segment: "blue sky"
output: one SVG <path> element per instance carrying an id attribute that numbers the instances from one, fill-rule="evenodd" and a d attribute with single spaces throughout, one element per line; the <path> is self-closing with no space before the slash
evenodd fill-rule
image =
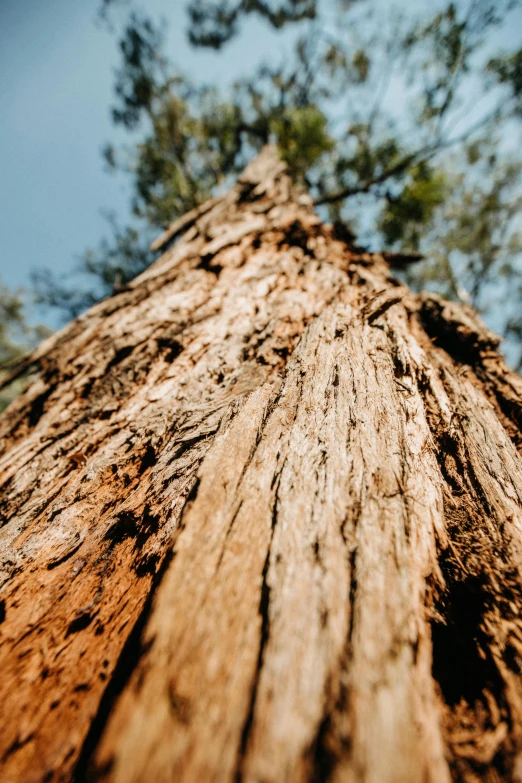
<path id="1" fill-rule="evenodd" d="M 124 179 L 111 177 L 104 170 L 100 152 L 104 143 L 119 138 L 110 120 L 113 72 L 119 61 L 116 40 L 95 18 L 99 0 L 0 0 L 0 97 L 3 110 L 0 122 L 0 228 L 2 239 L 0 253 L 0 278 L 12 288 L 28 284 L 30 270 L 38 266 L 49 267 L 59 272 L 71 269 L 77 256 L 88 246 L 95 246 L 107 229 L 99 209 L 113 209 L 124 218 L 128 211 L 129 193 Z M 247 25 L 245 32 L 222 54 L 192 50 L 185 41 L 185 0 L 147 0 L 146 10 L 155 17 L 163 15 L 169 18 L 168 51 L 174 62 L 199 81 L 229 81 L 245 61 L 252 65 L 252 51 L 269 57 L 277 52 L 278 38 L 254 23 Z"/>

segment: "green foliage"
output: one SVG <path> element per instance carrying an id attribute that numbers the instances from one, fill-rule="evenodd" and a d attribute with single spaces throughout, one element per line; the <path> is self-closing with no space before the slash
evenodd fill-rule
<path id="1" fill-rule="evenodd" d="M 189 5 L 188 10 L 190 20 L 189 39 L 193 45 L 218 49 L 238 33 L 240 20 L 244 16 L 255 14 L 267 21 L 273 28 L 280 29 L 289 23 L 316 18 L 317 0 L 288 0 L 282 2 L 274 7 L 272 3 L 261 0 L 240 0 L 234 4 L 227 0 L 223 2 L 214 2 L 207 0 L 196 0 Z"/>
<path id="2" fill-rule="evenodd" d="M 0 366 L 10 362 L 24 352 L 24 346 L 23 344 L 26 332 L 26 327 L 23 312 L 23 301 L 20 292 L 12 293 L 0 280 Z"/>
<path id="3" fill-rule="evenodd" d="M 515 110 L 518 115 L 522 115 L 522 49 L 519 50 L 510 55 L 509 54 L 502 57 L 492 59 L 488 64 L 488 69 L 491 73 L 495 74 L 501 84 L 506 85 L 511 88 L 512 94 L 516 101 L 516 106 Z"/>
<path id="4" fill-rule="evenodd" d="M 356 75 L 356 79 L 360 84 L 367 81 L 369 74 L 371 61 L 367 53 L 363 50 L 359 48 L 354 55 L 352 61 L 352 65 Z"/>
<path id="5" fill-rule="evenodd" d="M 149 111 L 158 92 L 158 83 L 166 63 L 159 54 L 163 41 L 162 36 L 149 19 L 140 17 L 133 13 L 119 44 L 122 56 L 122 64 L 117 73 L 115 91 L 119 104 L 112 110 L 114 122 L 123 124 L 130 130 L 138 125 L 143 111 Z"/>
<path id="6" fill-rule="evenodd" d="M 14 363 L 32 348 L 41 339 L 49 334 L 48 330 L 43 326 L 31 327 L 27 324 L 24 312 L 24 299 L 21 291 L 12 292 L 0 280 L 0 381 L 6 377 Z M 29 375 L 25 374 L 7 387 L 0 390 L 0 412 L 24 389 Z"/>
<path id="7" fill-rule="evenodd" d="M 281 151 L 281 155 L 296 173 L 304 175 L 323 154 L 334 149 L 335 143 L 332 137 L 328 133 L 328 122 L 326 116 L 315 106 L 288 108 L 281 118 L 276 118 L 271 125 L 271 129 L 274 134 Z"/>
<path id="8" fill-rule="evenodd" d="M 433 218 L 436 209 L 444 202 L 448 189 L 447 176 L 444 171 L 438 171 L 424 161 L 413 167 L 408 173 L 408 180 L 398 195 L 394 196 L 390 193 L 386 194 L 386 202 L 377 224 L 387 245 L 403 244 L 405 249 L 418 250 L 420 243 L 424 236 L 427 226 Z"/>

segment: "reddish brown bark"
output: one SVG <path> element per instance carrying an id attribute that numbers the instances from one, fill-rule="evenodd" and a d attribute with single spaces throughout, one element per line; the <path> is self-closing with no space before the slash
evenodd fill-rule
<path id="1" fill-rule="evenodd" d="M 99 304 L 42 345 L 31 358 L 40 378 L 0 417 L 1 689 L 0 700 L 2 781 L 32 783 L 38 781 L 332 781 L 365 782 L 522 781 L 522 381 L 505 367 L 497 341 L 471 310 L 428 294 L 415 296 L 392 276 L 386 261 L 347 244 L 314 215 L 309 197 L 291 184 L 283 165 L 269 148 L 245 172 L 234 189 L 173 224 L 156 245 L 178 240 L 126 290 Z"/>

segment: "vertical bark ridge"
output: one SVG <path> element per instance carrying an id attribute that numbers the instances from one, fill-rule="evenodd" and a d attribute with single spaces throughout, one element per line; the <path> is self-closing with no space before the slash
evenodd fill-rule
<path id="1" fill-rule="evenodd" d="M 234 783 L 241 783 L 243 776 L 243 763 L 254 720 L 256 701 L 258 696 L 260 676 L 263 669 L 265 652 L 270 633 L 270 618 L 269 613 L 271 589 L 267 578 L 270 562 L 274 532 L 277 522 L 278 493 L 280 481 L 280 472 L 275 475 L 272 484 L 274 490 L 271 523 L 271 534 L 266 557 L 263 567 L 259 606 L 259 615 L 261 619 L 261 626 L 255 677 L 252 685 L 249 704 L 240 737 L 240 741 L 234 777 Z"/>

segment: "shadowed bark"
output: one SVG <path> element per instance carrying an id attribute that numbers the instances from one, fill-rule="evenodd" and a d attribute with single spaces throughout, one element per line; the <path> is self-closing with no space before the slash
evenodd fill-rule
<path id="1" fill-rule="evenodd" d="M 293 185 L 273 150 L 266 147 L 231 190 L 172 225 L 155 245 L 165 253 L 124 291 L 99 304 L 40 346 L 30 360 L 40 378 L 0 416 L 0 667 L 1 780 L 10 783 L 49 781 L 294 783 L 421 783 L 522 781 L 522 380 L 506 368 L 495 337 L 470 309 L 430 294 L 414 295 L 392 276 L 384 255 L 364 253 L 315 216 L 310 197 Z"/>

